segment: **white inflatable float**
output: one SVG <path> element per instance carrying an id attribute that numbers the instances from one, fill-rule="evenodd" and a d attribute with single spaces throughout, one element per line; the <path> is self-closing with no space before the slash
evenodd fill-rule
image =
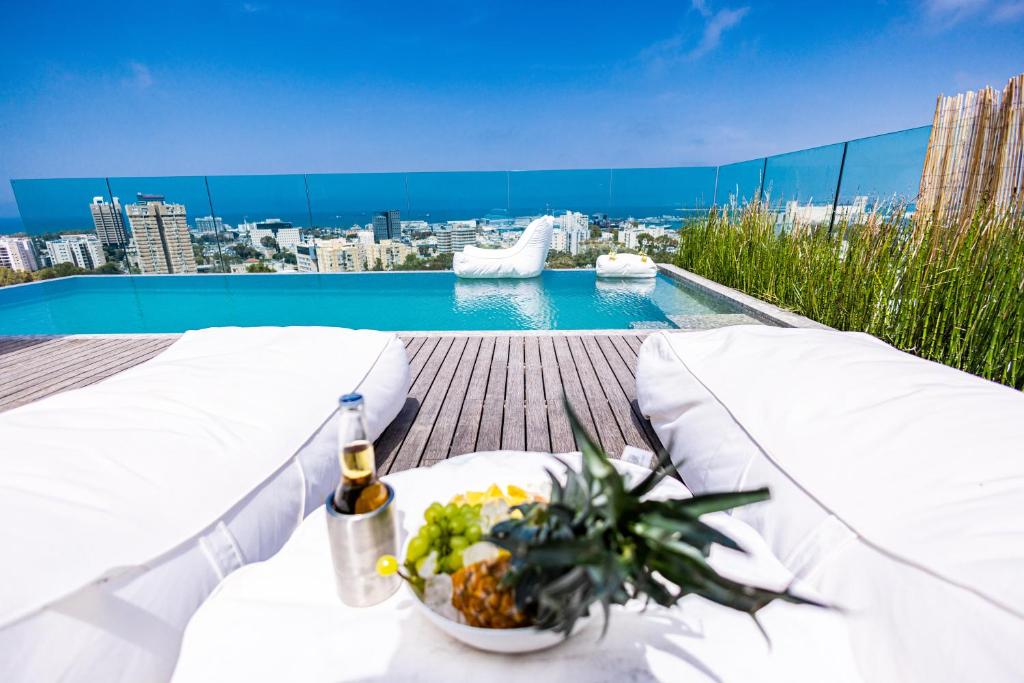
<path id="1" fill-rule="evenodd" d="M 657 267 L 653 259 L 645 255 L 631 254 L 609 254 L 599 256 L 596 262 L 596 275 L 600 278 L 655 278 L 657 274 Z"/>
<path id="2" fill-rule="evenodd" d="M 549 214 L 531 222 L 515 245 L 504 249 L 485 249 L 469 245 L 460 253 L 455 253 L 453 261 L 453 270 L 459 278 L 529 278 L 538 276 L 543 270 L 553 233 L 554 219 Z"/>

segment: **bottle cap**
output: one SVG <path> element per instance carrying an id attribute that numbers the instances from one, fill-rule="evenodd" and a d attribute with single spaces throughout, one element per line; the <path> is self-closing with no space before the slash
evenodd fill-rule
<path id="1" fill-rule="evenodd" d="M 358 393 L 349 393 L 341 396 L 338 403 L 343 407 L 355 407 L 363 403 L 363 396 Z"/>

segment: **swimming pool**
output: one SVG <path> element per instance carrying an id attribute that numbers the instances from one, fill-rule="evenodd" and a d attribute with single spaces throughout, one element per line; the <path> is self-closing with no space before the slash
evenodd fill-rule
<path id="1" fill-rule="evenodd" d="M 320 325 L 400 331 L 561 330 L 669 328 L 705 316 L 737 312 L 720 301 L 681 287 L 662 275 L 654 280 L 598 280 L 593 271 L 555 271 L 527 280 L 460 280 L 450 272 L 387 273 L 149 276 L 78 276 L 0 289 L 0 334 L 168 333 L 213 326 Z"/>

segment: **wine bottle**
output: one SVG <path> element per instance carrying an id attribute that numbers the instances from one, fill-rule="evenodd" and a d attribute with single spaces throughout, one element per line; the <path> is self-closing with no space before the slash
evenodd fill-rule
<path id="1" fill-rule="evenodd" d="M 362 395 L 355 393 L 343 395 L 339 400 L 338 453 L 341 473 L 340 480 L 333 499 L 335 509 L 341 514 L 362 514 L 373 511 L 383 505 L 387 499 L 387 489 L 377 478 L 374 448 L 368 434 Z"/>

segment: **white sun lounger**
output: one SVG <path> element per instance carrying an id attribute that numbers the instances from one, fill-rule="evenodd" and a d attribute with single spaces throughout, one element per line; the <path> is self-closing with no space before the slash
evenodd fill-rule
<path id="1" fill-rule="evenodd" d="M 552 239 L 554 220 L 552 216 L 543 216 L 530 223 L 514 246 L 503 249 L 485 249 L 470 245 L 465 247 L 462 251 L 453 255 L 453 270 L 459 278 L 529 278 L 538 276 L 543 270 Z"/>
<path id="2" fill-rule="evenodd" d="M 308 512 L 322 504 L 338 477 L 334 415 L 339 394 L 357 390 L 365 396 L 370 430 L 376 438 L 404 406 L 410 382 L 405 348 L 395 335 L 333 328 L 217 328 L 188 333 L 156 358 L 90 387 L 63 393 L 0 415 L 0 548 L 0 681 L 166 681 L 174 667 L 184 626 L 194 611 L 227 574 L 247 563 L 265 560 L 279 549 Z"/>
<path id="3" fill-rule="evenodd" d="M 868 335 L 819 330 L 742 326 L 703 332 L 650 335 L 640 350 L 637 373 L 637 396 L 640 407 L 679 466 L 684 482 L 696 493 L 769 486 L 773 500 L 736 510 L 735 516 L 760 531 L 782 563 L 835 604 L 847 608 L 851 638 L 863 679 L 874 681 L 1024 681 L 1024 505 L 1024 395 L 1012 389 L 898 351 Z"/>

